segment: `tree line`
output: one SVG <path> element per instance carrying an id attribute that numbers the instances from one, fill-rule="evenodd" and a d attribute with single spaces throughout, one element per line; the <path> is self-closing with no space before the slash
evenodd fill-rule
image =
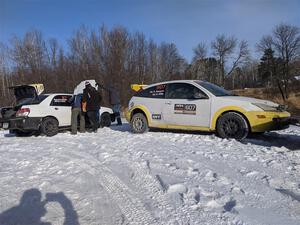
<path id="1" fill-rule="evenodd" d="M 194 55 L 191 63 L 180 55 L 176 45 L 172 43 L 157 43 L 140 32 L 130 32 L 120 25 L 109 29 L 103 25 L 96 30 L 92 30 L 82 26 L 76 30 L 67 43 L 67 47 L 62 45 L 54 38 L 46 39 L 40 30 L 29 30 L 23 37 L 13 36 L 7 45 L 0 43 L 0 106 L 8 105 L 13 102 L 13 97 L 8 87 L 19 84 L 38 83 L 44 83 L 47 92 L 66 92 L 71 93 L 76 84 L 85 79 L 95 79 L 104 86 L 113 85 L 120 91 L 122 105 L 126 106 L 128 100 L 131 96 L 130 84 L 135 83 L 148 84 L 161 81 L 179 79 L 196 79 L 205 80 L 232 89 L 251 87 L 271 87 L 278 88 L 283 98 L 287 98 L 291 88 L 295 82 L 294 77 L 300 74 L 300 32 L 298 27 L 287 24 L 279 24 L 273 30 L 271 34 L 262 37 L 256 47 L 257 51 L 261 58 L 257 59 L 252 57 L 246 40 L 238 40 L 235 36 L 218 35 L 210 44 L 201 42 L 193 49 Z"/>

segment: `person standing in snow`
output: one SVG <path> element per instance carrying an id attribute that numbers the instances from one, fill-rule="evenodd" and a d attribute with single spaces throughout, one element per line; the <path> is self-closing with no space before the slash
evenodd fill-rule
<path id="1" fill-rule="evenodd" d="M 93 132 L 97 132 L 97 130 L 99 126 L 99 118 L 96 118 L 99 116 L 100 104 L 102 98 L 99 92 L 87 81 L 85 84 L 85 88 L 83 91 L 83 95 L 82 104 L 83 112 L 86 112 L 89 120 L 92 126 L 92 128 Z"/>
<path id="2" fill-rule="evenodd" d="M 82 110 L 82 102 L 83 94 L 77 94 L 72 97 L 70 101 L 71 101 L 72 110 L 71 117 L 71 133 L 75 135 L 77 133 L 78 117 L 80 117 L 80 127 L 79 131 L 82 133 L 85 132 L 85 116 L 83 111 Z"/>
<path id="3" fill-rule="evenodd" d="M 109 103 L 111 104 L 113 112 L 117 120 L 117 125 L 122 125 L 121 117 L 120 113 L 121 107 L 120 96 L 118 90 L 112 87 L 113 86 L 108 86 L 108 88 L 106 88 L 102 85 L 99 85 L 101 88 L 108 92 L 109 96 Z"/>

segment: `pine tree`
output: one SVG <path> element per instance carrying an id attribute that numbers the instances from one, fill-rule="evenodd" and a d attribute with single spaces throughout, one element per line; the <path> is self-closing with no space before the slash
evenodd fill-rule
<path id="1" fill-rule="evenodd" d="M 287 93 L 284 93 L 284 84 L 283 80 L 284 76 L 284 61 L 280 58 L 274 57 L 274 51 L 270 48 L 266 49 L 265 48 L 264 54 L 261 59 L 261 61 L 258 67 L 258 74 L 260 78 L 261 84 L 262 86 L 273 87 L 276 85 L 281 93 L 283 99 L 285 100 L 287 96 Z"/>

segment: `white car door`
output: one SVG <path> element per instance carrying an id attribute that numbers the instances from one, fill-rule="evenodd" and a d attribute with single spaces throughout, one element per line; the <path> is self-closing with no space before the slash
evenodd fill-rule
<path id="1" fill-rule="evenodd" d="M 59 122 L 59 126 L 70 126 L 71 124 L 71 105 L 69 101 L 69 99 L 73 96 L 69 95 L 59 94 L 57 95 L 55 95 L 50 103 L 49 108 L 49 115 L 54 115 L 52 116 L 56 117 Z"/>
<path id="2" fill-rule="evenodd" d="M 162 84 L 151 87 L 147 88 L 144 90 L 139 92 L 135 95 L 134 102 L 135 105 L 139 105 L 139 104 L 143 105 L 147 108 L 151 115 L 150 116 L 151 124 L 154 126 L 162 124 L 164 121 L 162 116 L 162 112 L 165 101 L 166 84 Z"/>
<path id="3" fill-rule="evenodd" d="M 169 125 L 194 126 L 209 127 L 210 119 L 211 105 L 211 101 L 205 93 L 195 86 L 191 84 L 187 83 L 169 83 L 167 86 L 167 92 L 163 111 L 163 115 L 165 122 Z"/>

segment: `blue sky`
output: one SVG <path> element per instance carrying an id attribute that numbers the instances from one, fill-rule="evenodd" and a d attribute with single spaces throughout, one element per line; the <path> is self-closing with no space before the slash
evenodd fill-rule
<path id="1" fill-rule="evenodd" d="M 140 31 L 157 42 L 172 42 L 176 44 L 181 55 L 191 61 L 193 49 L 200 41 L 210 44 L 217 34 L 223 33 L 227 35 L 234 35 L 240 39 L 246 39 L 253 50 L 256 42 L 265 34 L 270 33 L 274 26 L 282 22 L 289 23 L 300 27 L 300 0 L 117 0 L 0 0 L 0 42 L 7 43 L 13 34 L 20 35 L 33 28 L 41 30 L 46 38 L 57 38 L 61 44 L 66 45 L 66 41 L 79 26 L 83 24 L 90 28 L 96 28 L 103 24 L 110 28 L 115 25 L 121 25 L 133 32 Z"/>

